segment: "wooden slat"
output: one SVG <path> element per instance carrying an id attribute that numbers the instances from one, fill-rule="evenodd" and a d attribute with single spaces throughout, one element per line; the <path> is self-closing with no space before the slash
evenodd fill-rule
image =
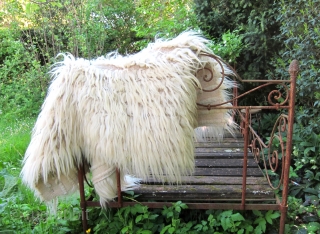
<path id="1" fill-rule="evenodd" d="M 229 136 L 220 141 L 214 139 L 209 142 L 199 142 L 195 143 L 195 174 L 182 177 L 179 185 L 172 185 L 151 179 L 142 183 L 140 187 L 134 190 L 135 194 L 140 194 L 137 199 L 139 201 L 175 201 L 179 200 L 187 202 L 224 201 L 240 201 L 242 194 L 242 182 L 243 184 L 242 171 L 244 154 L 243 149 L 244 145 L 244 141 L 241 134 L 236 134 L 236 138 Z M 248 153 L 246 187 L 246 201 L 275 201 L 275 197 L 273 192 L 258 165 L 255 161 L 252 153 Z"/>
<path id="2" fill-rule="evenodd" d="M 196 168 L 195 171 L 194 175 L 199 176 L 242 176 L 242 168 Z M 259 168 L 249 168 L 247 172 L 247 176 L 263 176 L 260 174 L 262 174 Z"/>
<path id="3" fill-rule="evenodd" d="M 217 168 L 242 168 L 243 163 L 243 159 L 230 159 L 227 158 L 223 159 L 196 159 L 195 162 L 195 166 L 198 167 Z M 247 162 L 247 166 L 250 167 L 255 167 L 256 169 L 257 165 L 256 162 L 252 159 L 249 159 Z"/>
<path id="4" fill-rule="evenodd" d="M 181 184 L 185 184 L 204 185 L 208 184 L 217 185 L 241 185 L 242 183 L 242 177 L 238 177 L 214 176 L 183 176 L 181 179 Z M 255 185 L 255 184 L 268 185 L 268 184 L 267 180 L 263 177 L 247 177 L 246 184 Z M 148 181 L 143 182 L 143 184 L 163 184 L 163 183 L 153 179 L 149 179 Z"/>
<path id="5" fill-rule="evenodd" d="M 236 153 L 240 154 L 241 153 L 243 157 L 243 149 L 241 148 L 232 148 L 228 149 L 224 148 L 211 148 L 207 147 L 209 148 L 196 148 L 195 151 L 194 150 L 196 157 L 199 154 L 207 153 L 216 154 L 231 154 Z"/>
<path id="6" fill-rule="evenodd" d="M 215 144 L 223 144 L 229 142 L 229 143 L 234 142 L 239 143 L 243 143 L 243 139 L 242 137 L 238 138 L 235 138 L 231 137 L 229 138 L 217 139 L 213 139 L 206 141 L 201 141 L 195 142 L 196 146 L 198 144 L 202 145 L 200 144 L 203 142 L 206 144 L 214 143 Z"/>
<path id="7" fill-rule="evenodd" d="M 239 142 L 220 142 L 222 143 L 214 142 L 199 142 L 195 143 L 195 147 L 197 148 L 201 147 L 218 148 L 243 148 L 244 146 L 244 145 L 243 141 Z"/>
<path id="8" fill-rule="evenodd" d="M 231 138 L 243 138 L 242 134 L 240 132 L 236 132 L 233 134 L 228 133 L 230 132 L 225 132 L 222 137 L 222 139 Z M 210 140 L 218 140 L 215 138 L 211 137 Z M 221 140 L 220 138 L 219 140 Z"/>
<path id="9" fill-rule="evenodd" d="M 220 198 L 227 199 L 235 199 L 233 200 L 241 199 L 242 187 L 241 185 L 141 185 L 140 188 L 135 190 L 135 194 L 140 194 L 139 199 L 168 200 L 173 199 L 185 201 L 192 200 L 204 201 L 211 200 L 215 200 Z M 267 199 L 272 199 L 274 196 L 273 191 L 269 188 L 265 186 L 261 185 L 247 185 L 246 194 L 248 199 L 252 198 Z"/>
<path id="10" fill-rule="evenodd" d="M 195 154 L 195 158 L 198 159 L 198 158 L 209 159 L 209 158 L 216 159 L 220 158 L 222 159 L 226 159 L 231 158 L 229 159 L 234 159 L 238 158 L 239 159 L 243 159 L 244 155 L 243 152 L 202 152 L 204 153 L 200 152 Z M 248 158 L 253 158 L 253 156 L 252 154 L 248 154 Z"/>

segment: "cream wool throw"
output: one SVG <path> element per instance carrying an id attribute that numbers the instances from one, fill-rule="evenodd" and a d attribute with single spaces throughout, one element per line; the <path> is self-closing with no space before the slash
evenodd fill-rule
<path id="1" fill-rule="evenodd" d="M 171 40 L 157 40 L 139 53 L 123 57 L 115 53 L 95 60 L 76 59 L 71 54 L 64 54 L 64 60 L 56 65 L 52 71 L 53 79 L 40 114 L 34 127 L 30 144 L 25 154 L 21 175 L 24 183 L 35 191 L 36 195 L 46 202 L 62 195 L 69 194 L 77 189 L 77 169 L 81 164 L 90 165 L 93 183 L 103 205 L 116 196 L 116 181 L 115 168 L 119 168 L 122 174 L 121 179 L 122 191 L 137 186 L 138 178 L 145 180 L 151 177 L 163 181 L 180 182 L 181 176 L 191 174 L 194 169 L 194 129 L 199 126 L 211 126 L 218 137 L 224 129 L 232 127 L 229 122 L 230 116 L 226 110 L 214 109 L 210 111 L 197 109 L 197 102 L 213 104 L 223 102 L 227 99 L 226 89 L 232 86 L 232 82 L 225 80 L 217 91 L 210 93 L 202 92 L 202 88 L 210 89 L 220 84 L 222 67 L 213 59 L 200 54 L 213 52 L 207 47 L 207 40 L 193 32 L 186 32 Z M 201 77 L 208 74 L 208 68 L 213 70 L 211 82 L 203 82 Z M 200 128 L 197 135 L 203 135 Z M 125 174 L 134 175 L 134 177 L 125 176 Z M 230 72 L 225 68 L 225 73 Z"/>

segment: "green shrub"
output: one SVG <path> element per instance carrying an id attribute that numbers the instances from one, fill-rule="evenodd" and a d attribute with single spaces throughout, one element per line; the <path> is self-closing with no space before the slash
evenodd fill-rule
<path id="1" fill-rule="evenodd" d="M 37 113 L 42 102 L 47 84 L 47 77 L 45 73 L 45 68 L 40 66 L 39 62 L 33 57 L 31 53 L 26 50 L 23 44 L 19 39 L 18 29 L 0 29 L 0 43 L 5 46 L 0 47 L 0 59 L 3 63 L 0 63 L 0 116 L 10 113 L 11 117 L 31 116 Z"/>
<path id="2" fill-rule="evenodd" d="M 278 1 L 270 1 L 266 0 L 260 1 L 229 0 L 225 1 L 211 0 L 195 0 L 195 10 L 200 24 L 200 28 L 214 38 L 219 38 L 225 33 L 229 31 L 234 31 L 238 30 L 241 37 L 243 37 L 243 43 L 248 46 L 244 47 L 236 61 L 237 65 L 237 71 L 243 79 L 263 79 L 267 73 L 267 71 L 273 68 L 270 62 L 270 58 L 274 56 L 278 52 L 281 47 L 281 42 L 274 40 L 274 36 L 279 34 L 280 23 L 276 21 L 276 15 L 275 13 L 279 6 Z"/>
<path id="3" fill-rule="evenodd" d="M 311 197 L 317 197 L 317 206 L 319 206 L 320 190 L 320 175 L 319 171 L 320 165 L 320 114 L 319 110 L 320 98 L 320 56 L 319 52 L 320 44 L 320 33 L 316 22 L 320 20 L 320 16 L 317 9 L 320 7 L 320 1 L 282 1 L 281 2 L 281 8 L 278 15 L 278 21 L 282 23 L 281 28 L 281 33 L 277 39 L 284 41 L 286 47 L 282 51 L 282 57 L 273 61 L 277 67 L 276 71 L 276 75 L 280 75 L 283 71 L 282 64 L 289 62 L 293 58 L 299 60 L 300 64 L 300 73 L 297 82 L 296 106 L 294 136 L 293 142 L 294 148 L 293 156 L 294 168 L 295 175 L 291 178 L 300 185 L 298 186 L 292 186 L 291 191 L 293 195 L 299 198 L 303 198 L 306 206 L 312 204 L 306 201 Z"/>

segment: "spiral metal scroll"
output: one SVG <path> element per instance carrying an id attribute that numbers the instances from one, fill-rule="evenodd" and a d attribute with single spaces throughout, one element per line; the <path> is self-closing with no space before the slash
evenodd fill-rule
<path id="1" fill-rule="evenodd" d="M 277 84 L 279 86 L 277 90 L 272 90 L 268 95 L 267 102 L 272 106 L 278 108 L 287 104 L 289 100 L 289 89 L 287 83 L 291 81 L 288 80 L 268 80 L 262 82 L 266 82 L 242 94 L 232 98 L 222 103 L 210 104 L 205 104 L 197 103 L 197 105 L 208 108 L 210 105 L 210 108 L 221 106 L 240 99 L 249 94 L 256 91 L 268 86 Z M 230 65 L 219 57 L 212 54 L 202 53 L 201 56 L 207 56 L 213 59 L 218 63 L 221 68 L 222 77 L 218 85 L 212 89 L 202 89 L 203 92 L 212 92 L 220 88 L 224 81 L 226 77 L 225 72 L 225 66 L 232 71 L 235 78 L 240 82 L 258 82 L 254 80 L 250 81 L 251 80 L 242 80 L 240 76 L 236 72 Z M 196 77 L 201 77 L 206 82 L 210 82 L 213 78 L 213 72 L 209 67 L 204 67 L 196 72 Z"/>
<path id="2" fill-rule="evenodd" d="M 224 61 L 220 58 L 217 56 L 213 54 L 209 54 L 203 53 L 202 56 L 207 56 L 213 59 L 218 63 L 221 68 L 221 71 L 222 77 L 219 84 L 215 87 L 213 89 L 205 90 L 207 89 L 202 89 L 203 92 L 212 92 L 216 90 L 222 85 L 225 78 L 225 69 L 223 65 Z M 203 73 L 206 75 L 203 75 L 202 79 L 206 82 L 210 82 L 213 78 L 213 71 L 210 69 L 206 67 L 204 67 L 196 72 L 196 76 L 198 77 L 202 75 L 200 74 Z M 209 76 L 206 74 L 209 73 Z M 228 64 L 225 65 L 229 66 Z"/>
<path id="3" fill-rule="evenodd" d="M 251 146 L 252 152 L 255 158 L 256 162 L 262 161 L 264 166 L 265 174 L 267 178 L 268 182 L 272 189 L 278 189 L 281 185 L 283 181 L 283 177 L 285 156 L 285 141 L 284 136 L 286 133 L 288 122 L 288 116 L 284 114 L 280 115 L 275 124 L 272 131 L 268 145 L 264 144 L 256 132 L 250 127 Z M 273 172 L 277 172 L 281 163 L 282 164 L 279 181 L 279 183 L 275 186 L 272 184 L 270 176 L 268 173 L 268 168 Z M 273 149 L 275 144 L 278 147 L 275 149 Z M 275 140 L 278 143 L 274 144 Z"/>
<path id="4" fill-rule="evenodd" d="M 283 83 L 278 84 L 281 85 L 284 89 L 286 91 L 284 91 L 286 95 L 284 96 L 284 100 L 280 103 L 274 103 L 272 100 L 272 99 L 279 100 L 283 97 L 282 92 L 281 93 L 280 89 L 276 90 L 273 90 L 269 93 L 268 98 L 268 103 L 273 106 L 281 106 L 286 104 L 287 102 L 288 104 L 289 96 L 289 90 L 288 86 Z"/>

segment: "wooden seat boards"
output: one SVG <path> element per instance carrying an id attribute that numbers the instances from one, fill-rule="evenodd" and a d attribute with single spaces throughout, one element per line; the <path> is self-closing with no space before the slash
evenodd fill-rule
<path id="1" fill-rule="evenodd" d="M 242 193 L 242 171 L 244 156 L 243 150 L 244 144 L 242 135 L 240 133 L 233 136 L 226 134 L 225 138 L 220 141 L 213 140 L 206 142 L 201 142 L 195 143 L 195 174 L 183 177 L 181 184 L 170 184 L 157 181 L 151 179 L 142 183 L 140 187 L 134 190 L 134 195 L 139 195 L 135 200 L 142 201 L 175 201 L 180 200 L 184 202 L 208 202 L 241 201 Z M 263 174 L 258 165 L 255 161 L 253 155 L 249 151 L 247 165 L 246 192 L 246 201 L 254 202 L 257 201 L 275 201 L 274 193 Z"/>

